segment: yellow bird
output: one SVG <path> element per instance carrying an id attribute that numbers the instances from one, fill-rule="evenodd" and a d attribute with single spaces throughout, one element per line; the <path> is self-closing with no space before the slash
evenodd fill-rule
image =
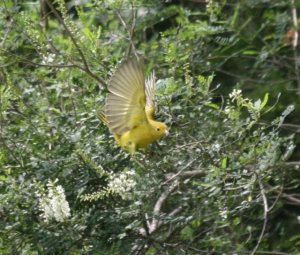
<path id="1" fill-rule="evenodd" d="M 116 140 L 119 145 L 133 154 L 140 148 L 145 148 L 150 144 L 161 138 L 168 133 L 168 130 L 166 124 L 154 120 L 155 105 L 154 101 L 155 97 L 155 76 L 153 72 L 145 82 L 143 61 L 135 58 L 131 58 L 121 64 L 112 77 L 108 87 L 109 93 L 106 99 L 105 110 L 105 115 L 108 127 L 113 134 Z"/>

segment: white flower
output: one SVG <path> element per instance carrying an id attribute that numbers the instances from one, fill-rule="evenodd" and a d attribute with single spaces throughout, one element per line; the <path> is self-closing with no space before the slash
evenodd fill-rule
<path id="1" fill-rule="evenodd" d="M 222 208 L 224 209 L 220 210 L 220 214 L 221 218 L 226 219 L 227 219 L 228 215 L 228 209 L 226 208 Z"/>
<path id="2" fill-rule="evenodd" d="M 221 145 L 217 143 L 214 143 L 212 146 L 212 150 L 218 152 L 220 151 L 221 147 Z"/>
<path id="3" fill-rule="evenodd" d="M 130 192 L 136 185 L 136 181 L 134 180 L 135 172 L 131 170 L 126 170 L 122 172 L 117 174 L 112 174 L 109 179 L 110 179 L 109 183 L 108 184 L 108 188 L 107 190 L 112 193 L 120 195 L 122 199 L 126 199 L 129 197 L 130 193 Z"/>
<path id="4" fill-rule="evenodd" d="M 238 89 L 239 90 L 233 89 L 233 91 L 229 94 L 229 98 L 231 98 L 233 102 L 236 98 L 237 98 L 241 96 L 242 94 L 242 90 Z"/>
<path id="5" fill-rule="evenodd" d="M 231 111 L 232 110 L 231 107 L 227 106 L 226 106 L 224 110 L 225 114 L 229 114 Z"/>
<path id="6" fill-rule="evenodd" d="M 46 220 L 44 221 L 48 222 L 53 219 L 54 219 L 59 222 L 64 222 L 66 218 L 71 217 L 69 204 L 66 199 L 63 187 L 60 185 L 55 186 L 55 185 L 58 180 L 57 180 L 53 182 L 49 181 L 47 185 L 48 189 L 44 194 L 38 194 L 39 200 L 39 207 L 42 212 L 42 217 Z"/>
<path id="7" fill-rule="evenodd" d="M 44 54 L 43 59 L 41 63 L 47 65 L 45 64 L 49 64 L 53 63 L 56 55 L 52 53 L 47 54 L 49 55 L 45 55 Z"/>

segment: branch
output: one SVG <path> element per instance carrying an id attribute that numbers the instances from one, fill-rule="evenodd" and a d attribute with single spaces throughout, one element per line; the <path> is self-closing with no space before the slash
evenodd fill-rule
<path id="1" fill-rule="evenodd" d="M 183 172 L 180 176 L 180 178 L 186 178 L 190 177 L 201 176 L 199 177 L 205 176 L 205 175 L 207 171 L 204 169 L 197 169 L 199 170 L 194 170 Z"/>
<path id="2" fill-rule="evenodd" d="M 273 251 L 256 251 L 256 254 L 260 254 L 271 255 L 290 255 L 290 253 L 281 252 Z"/>
<path id="3" fill-rule="evenodd" d="M 293 0 L 291 0 L 292 14 L 292 18 L 294 29 L 295 30 L 294 33 L 292 44 L 293 48 L 295 49 L 297 47 L 298 43 L 298 39 L 299 35 L 298 30 L 297 11 L 295 5 L 295 1 Z"/>
<path id="4" fill-rule="evenodd" d="M 183 175 L 183 171 L 189 167 L 196 159 L 193 159 L 180 170 L 176 173 L 177 174 L 171 173 L 166 175 L 167 179 L 167 182 L 166 180 L 165 184 L 171 181 L 177 177 Z M 186 173 L 185 171 L 184 173 Z"/>
<path id="5" fill-rule="evenodd" d="M 132 49 L 135 56 L 138 57 L 137 54 L 135 46 L 133 40 L 134 29 L 136 24 L 136 11 L 133 10 L 133 6 L 132 8 L 132 13 L 133 11 L 132 18 L 132 24 L 130 28 L 129 27 L 129 26 L 126 22 L 121 15 L 119 11 L 116 11 L 117 16 L 121 23 L 124 27 L 128 34 L 128 38 L 130 43 L 131 49 Z M 128 55 L 130 55 L 130 51 L 132 51 L 129 49 Z"/>
<path id="6" fill-rule="evenodd" d="M 299 168 L 300 164 L 300 161 L 291 161 L 287 162 L 284 162 L 283 165 L 290 166 L 298 166 Z"/>
<path id="7" fill-rule="evenodd" d="M 7 144 L 5 139 L 0 132 L 0 141 L 3 146 L 4 149 L 6 149 L 19 165 L 26 171 L 26 167 L 25 169 L 24 164 L 22 158 L 19 160 L 17 156 L 14 152 Z"/>
<path id="8" fill-rule="evenodd" d="M 281 123 L 281 128 L 283 128 L 293 131 L 295 133 L 300 133 L 300 125 L 295 124 L 283 123 L 282 125 Z"/>
<path id="9" fill-rule="evenodd" d="M 286 193 L 282 193 L 281 197 L 282 196 L 284 198 L 285 198 L 291 202 L 292 202 L 297 205 L 300 205 L 300 199 L 299 199 L 292 195 Z"/>
<path id="10" fill-rule="evenodd" d="M 160 222 L 158 218 L 162 206 L 171 193 L 175 190 L 178 184 L 177 180 L 176 182 L 175 180 L 168 189 L 164 192 L 161 195 L 157 201 L 154 207 L 153 212 L 153 218 L 152 222 L 149 227 L 149 232 L 150 234 L 156 230 L 160 224 Z"/>
<path id="11" fill-rule="evenodd" d="M 146 222 L 144 225 L 144 228 L 139 229 L 139 233 L 143 236 L 145 236 L 149 235 L 158 229 L 161 225 L 161 223 L 159 219 L 159 215 L 161 211 L 161 209 L 163 205 L 168 198 L 174 191 L 178 185 L 179 184 L 179 180 L 188 178 L 196 176 L 204 176 L 206 172 L 204 169 L 200 169 L 188 171 L 183 172 L 183 171 L 186 167 L 182 169 L 182 170 L 175 174 L 172 174 L 165 183 L 166 184 L 173 180 L 173 182 L 169 186 L 160 196 L 156 202 L 154 206 L 153 213 L 153 217 L 152 221 L 150 221 L 147 214 L 145 214 L 145 218 Z M 179 207 L 174 209 L 173 211 L 168 214 L 168 216 L 173 216 L 175 215 L 183 209 L 180 205 Z M 188 166 L 190 165 L 189 163 Z"/>
<path id="12" fill-rule="evenodd" d="M 103 87 L 106 87 L 106 84 L 104 80 L 93 73 L 90 69 L 88 65 L 87 61 L 83 52 L 77 43 L 71 32 L 68 28 L 63 19 L 59 14 L 52 4 L 52 3 L 49 2 L 49 0 L 45 0 L 47 4 L 50 8 L 53 13 L 54 13 L 56 17 L 61 23 L 69 35 L 73 44 L 77 50 L 80 56 L 83 63 L 84 67 L 78 66 L 77 67 L 84 71 L 92 77 L 96 79 Z"/>
<path id="13" fill-rule="evenodd" d="M 84 71 L 85 72 L 90 76 L 95 79 L 104 86 L 106 86 L 106 84 L 104 80 L 97 76 L 93 73 L 92 72 L 88 72 L 85 68 L 79 65 L 74 63 L 70 64 L 58 64 L 60 65 L 54 64 L 42 64 L 34 62 L 28 59 L 12 53 L 0 48 L 0 51 L 4 52 L 20 60 L 21 62 L 26 63 L 30 65 L 37 66 L 45 67 L 58 68 L 77 68 Z M 9 65 L 7 62 L 5 65 L 1 65 L 0 67 L 4 67 Z M 12 63 L 15 64 L 15 62 Z"/>
<path id="14" fill-rule="evenodd" d="M 283 185 L 278 192 L 276 189 L 275 193 L 276 191 L 277 195 L 274 202 L 273 202 L 271 206 L 269 206 L 269 211 L 271 211 L 275 206 L 281 197 L 282 195 L 283 189 Z"/>
<path id="15" fill-rule="evenodd" d="M 265 232 L 267 224 L 269 208 L 268 206 L 268 202 L 266 197 L 265 190 L 261 179 L 258 175 L 257 177 L 258 181 L 262 198 L 263 199 L 264 213 L 264 220 L 263 225 L 260 236 L 259 237 L 258 241 L 255 247 L 251 253 L 251 255 L 255 255 L 258 248 L 261 242 Z"/>
<path id="16" fill-rule="evenodd" d="M 298 70 L 299 69 L 298 56 L 297 50 L 299 33 L 298 30 L 297 11 L 295 5 L 295 1 L 293 0 L 289 0 L 291 1 L 291 5 L 292 11 L 291 9 L 292 14 L 293 28 L 294 31 L 293 36 L 292 45 L 294 56 L 294 68 L 297 81 L 299 98 L 300 101 L 300 78 Z"/>
<path id="17" fill-rule="evenodd" d="M 49 0 L 45 0 L 47 4 L 55 15 L 56 17 L 61 23 L 69 35 L 75 47 L 79 53 L 83 62 L 84 65 L 87 70 L 89 70 L 89 66 L 88 65 L 85 57 L 82 51 L 76 41 L 72 34 L 65 23 L 63 19 L 59 14 L 52 4 L 52 3 L 49 2 Z"/>

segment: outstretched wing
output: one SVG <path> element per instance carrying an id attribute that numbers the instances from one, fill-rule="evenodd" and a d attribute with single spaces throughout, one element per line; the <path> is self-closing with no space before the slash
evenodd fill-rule
<path id="1" fill-rule="evenodd" d="M 145 110 L 146 103 L 145 86 L 143 64 L 142 60 L 130 59 L 121 64 L 113 76 L 108 87 L 109 93 L 106 100 L 105 113 L 110 130 L 114 133 L 120 135 L 136 126 L 147 121 Z"/>
<path id="2" fill-rule="evenodd" d="M 154 118 L 155 106 L 155 74 L 153 71 L 147 79 L 145 84 L 146 102 L 146 113 L 148 117 L 148 118 L 152 119 Z"/>

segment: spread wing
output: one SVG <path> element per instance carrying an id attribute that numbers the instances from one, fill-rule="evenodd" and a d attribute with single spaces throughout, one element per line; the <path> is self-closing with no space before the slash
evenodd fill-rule
<path id="1" fill-rule="evenodd" d="M 144 77 L 143 62 L 136 59 L 129 59 L 121 64 L 113 76 L 108 87 L 109 93 L 106 100 L 105 113 L 110 130 L 114 133 L 120 135 L 138 125 L 147 121 L 145 109 L 146 104 L 145 85 Z"/>
<path id="2" fill-rule="evenodd" d="M 147 79 L 145 84 L 146 102 L 146 113 L 149 118 L 152 119 L 154 118 L 155 106 L 155 74 L 153 71 Z"/>

